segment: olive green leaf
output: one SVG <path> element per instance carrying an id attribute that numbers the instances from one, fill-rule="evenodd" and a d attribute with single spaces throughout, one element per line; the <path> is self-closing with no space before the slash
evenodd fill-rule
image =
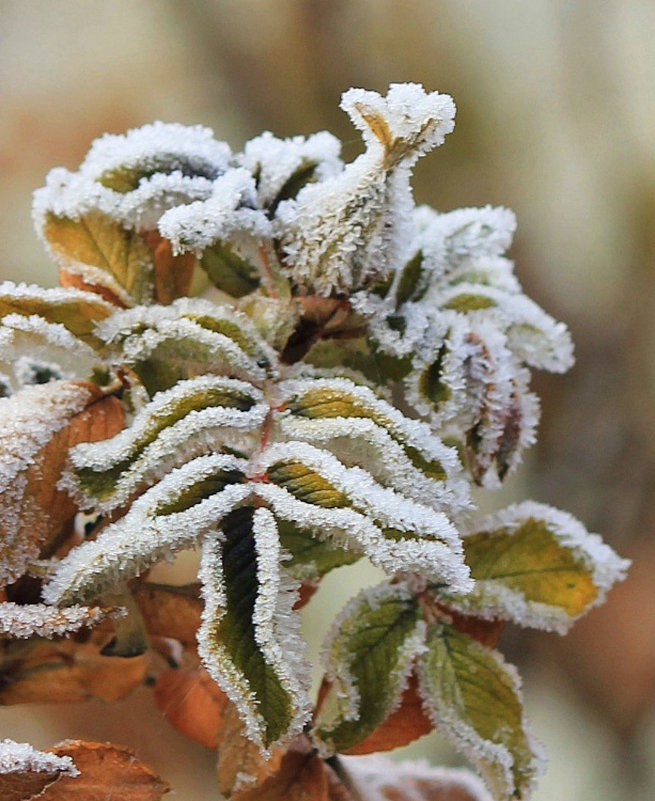
<path id="1" fill-rule="evenodd" d="M 509 507 L 497 514 L 482 519 L 464 539 L 465 557 L 475 583 L 474 591 L 464 596 L 443 598 L 456 610 L 488 619 L 512 620 L 520 624 L 565 633 L 577 618 L 604 601 L 606 594 L 613 584 L 623 578 L 630 562 L 620 558 L 596 534 L 591 534 L 571 515 L 542 504 L 526 502 Z"/>
<path id="2" fill-rule="evenodd" d="M 430 625 L 427 635 L 427 650 L 419 659 L 420 688 L 435 725 L 472 763 L 484 778 L 497 801 L 522 800 L 528 798 L 534 781 L 543 770 L 539 744 L 533 740 L 524 715 L 518 675 L 513 667 L 505 663 L 498 652 L 489 649 L 445 622 Z"/>
<path id="3" fill-rule="evenodd" d="M 102 295 L 105 289 L 120 305 L 127 306 L 153 302 L 153 258 L 150 249 L 137 231 L 127 229 L 107 215 L 97 211 L 92 211 L 77 218 L 61 217 L 49 212 L 45 216 L 42 232 L 53 258 L 60 268 L 65 284 L 96 291 Z"/>
<path id="4" fill-rule="evenodd" d="M 280 565 L 280 549 L 275 520 L 268 509 L 243 506 L 227 514 L 221 525 L 222 541 L 212 537 L 205 540 L 201 573 L 205 605 L 202 624 L 198 634 L 199 652 L 208 671 L 236 706 L 245 725 L 247 736 L 264 750 L 280 740 L 286 741 L 299 733 L 310 716 L 311 705 L 308 697 L 309 671 L 302 657 L 303 649 L 297 616 L 292 612 L 297 586 Z"/>
<path id="5" fill-rule="evenodd" d="M 334 622 L 326 647 L 326 669 L 329 688 L 321 704 L 315 724 L 316 734 L 330 751 L 346 751 L 361 742 L 383 723 L 399 703 L 415 658 L 424 648 L 425 625 L 421 620 L 418 604 L 409 589 L 400 583 L 394 585 L 386 583 L 361 593 L 349 603 Z"/>

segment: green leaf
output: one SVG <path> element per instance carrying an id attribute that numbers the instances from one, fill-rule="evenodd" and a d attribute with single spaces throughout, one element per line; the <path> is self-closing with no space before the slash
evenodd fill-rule
<path id="1" fill-rule="evenodd" d="M 199 378 L 178 382 L 173 389 L 159 394 L 139 412 L 129 428 L 118 437 L 103 443 L 103 448 L 85 447 L 71 454 L 75 491 L 82 496 L 85 507 L 92 506 L 106 512 L 127 502 L 144 482 L 153 483 L 161 474 L 202 453 L 221 450 L 232 434 L 241 442 L 247 431 L 255 431 L 263 423 L 266 408 L 261 402 L 261 394 L 256 388 L 237 380 L 212 376 L 203 376 Z"/>
<path id="2" fill-rule="evenodd" d="M 318 713 L 315 725 L 316 733 L 332 752 L 346 751 L 361 742 L 380 726 L 397 704 L 404 689 L 414 660 L 423 645 L 425 630 L 416 601 L 410 591 L 402 584 L 392 585 L 385 583 L 371 590 L 364 591 L 351 601 L 335 622 L 327 644 L 327 676 L 330 686 Z"/>
<path id="3" fill-rule="evenodd" d="M 200 263 L 211 281 L 217 288 L 236 298 L 240 298 L 253 292 L 259 285 L 260 281 L 258 272 L 255 266 L 240 256 L 226 242 L 218 241 L 204 250 Z"/>
<path id="4" fill-rule="evenodd" d="M 290 554 L 291 558 L 285 562 L 285 568 L 295 577 L 301 579 L 313 579 L 320 578 L 333 569 L 345 565 L 352 564 L 362 558 L 359 553 L 346 550 L 321 539 L 310 531 L 299 526 L 289 520 L 278 520 L 279 536 L 282 549 Z"/>
<path id="5" fill-rule="evenodd" d="M 506 664 L 499 653 L 487 648 L 449 624 L 438 623 L 431 626 L 427 635 L 427 651 L 419 659 L 420 688 L 437 728 L 469 759 L 482 775 L 497 801 L 528 798 L 533 784 L 543 768 L 538 745 L 530 735 L 523 710 L 519 678 L 514 668 Z"/>
<path id="6" fill-rule="evenodd" d="M 451 298 L 444 304 L 443 308 L 450 309 L 463 313 L 492 308 L 498 305 L 493 298 L 482 295 L 477 295 L 470 293 L 464 293 Z"/>
<path id="7" fill-rule="evenodd" d="M 302 652 L 297 619 L 291 608 L 296 596 L 280 568 L 279 542 L 274 518 L 268 510 L 244 506 L 227 515 L 221 524 L 222 540 L 212 539 L 206 542 L 201 573 L 205 603 L 202 626 L 198 636 L 200 654 L 207 670 L 237 706 L 249 737 L 265 750 L 278 741 L 287 739 L 298 733 L 308 718 L 310 706 L 307 693 L 308 671 L 300 656 Z"/>
<path id="8" fill-rule="evenodd" d="M 92 345 L 98 344 L 99 340 L 93 334 L 96 323 L 108 317 L 113 312 L 113 307 L 97 295 L 69 288 L 43 289 L 36 286 L 17 285 L 6 282 L 0 285 L 0 319 L 13 313 L 25 316 L 36 315 L 50 323 L 61 324 L 77 337 Z"/>
<path id="9" fill-rule="evenodd" d="M 49 212 L 46 216 L 43 231 L 53 257 L 67 278 L 67 283 L 79 279 L 83 287 L 94 291 L 98 287 L 108 291 L 123 305 L 128 306 L 153 302 L 153 259 L 151 251 L 138 232 L 127 230 L 107 215 L 93 210 L 77 219 L 57 216 Z"/>
<path id="10" fill-rule="evenodd" d="M 216 167 L 207 161 L 204 165 L 196 155 L 190 157 L 183 154 L 161 153 L 154 153 L 142 158 L 141 162 L 120 165 L 104 171 L 96 180 L 104 186 L 122 194 L 135 190 L 143 178 L 148 178 L 161 173 L 169 174 L 175 170 L 185 176 L 192 177 L 197 176 L 214 179 L 217 173 Z"/>
<path id="11" fill-rule="evenodd" d="M 269 480 L 273 483 L 284 488 L 300 501 L 326 508 L 337 508 L 349 506 L 350 502 L 348 496 L 334 487 L 329 481 L 313 469 L 300 462 L 292 461 L 279 461 L 270 466 L 267 472 Z"/>
<path id="12" fill-rule="evenodd" d="M 498 618 L 515 621 L 520 624 L 565 632 L 574 621 L 593 607 L 604 601 L 606 593 L 614 582 L 623 578 L 628 562 L 619 558 L 598 536 L 588 533 L 580 523 L 568 514 L 541 504 L 526 501 L 480 521 L 474 531 L 464 538 L 465 557 L 476 583 L 472 592 L 464 596 L 446 598 L 447 602 L 459 611 L 489 619 Z"/>

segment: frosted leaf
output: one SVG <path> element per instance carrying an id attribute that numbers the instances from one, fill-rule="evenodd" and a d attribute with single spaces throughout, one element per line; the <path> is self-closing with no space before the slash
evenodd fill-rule
<path id="1" fill-rule="evenodd" d="M 202 625 L 198 633 L 199 653 L 207 670 L 236 706 L 245 725 L 246 735 L 265 752 L 274 742 L 287 741 L 300 732 L 311 716 L 312 705 L 309 698 L 310 672 L 305 660 L 298 615 L 291 610 L 297 598 L 297 584 L 291 581 L 280 563 L 282 558 L 276 523 L 271 512 L 264 508 L 243 507 L 231 513 L 222 523 L 220 539 L 206 538 L 200 574 L 205 602 Z"/>
<path id="2" fill-rule="evenodd" d="M 202 372 L 209 372 L 256 380 L 265 379 L 277 359 L 274 350 L 262 340 L 248 317 L 229 306 L 217 305 L 199 298 L 181 298 L 166 306 L 138 307 L 134 309 L 118 312 L 98 327 L 98 336 L 115 349 L 117 362 L 144 368 L 143 382 L 152 390 L 167 389 L 180 379 Z M 155 369 L 154 378 L 149 382 L 148 371 L 154 363 Z"/>
<path id="3" fill-rule="evenodd" d="M 426 94 L 418 84 L 391 84 L 386 99 L 374 92 L 353 88 L 343 95 L 342 106 L 363 134 L 367 150 L 340 173 L 317 184 L 304 187 L 294 199 L 279 204 L 277 215 L 277 235 L 283 247 L 283 260 L 294 282 L 304 289 L 322 296 L 353 292 L 394 271 L 403 263 L 410 242 L 412 201 L 409 180 L 411 167 L 419 156 L 441 143 L 445 135 L 453 129 L 454 105 L 450 97 L 436 93 Z"/>
<path id="4" fill-rule="evenodd" d="M 37 750 L 27 743 L 20 743 L 9 739 L 5 739 L 0 742 L 0 775 L 6 775 L 14 773 L 42 773 L 65 774 L 71 776 L 78 776 L 79 772 L 70 756 L 58 756 Z"/>
<path id="5" fill-rule="evenodd" d="M 412 761 L 404 760 L 398 761 L 376 754 L 368 756 L 339 756 L 349 775 L 368 801 L 388 801 L 392 798 L 396 801 L 424 801 L 428 799 L 448 801 L 493 801 L 492 797 L 480 779 L 469 770 L 430 766 L 426 760 Z"/>
<path id="6" fill-rule="evenodd" d="M 545 764 L 542 746 L 532 737 L 523 709 L 520 678 L 514 667 L 506 663 L 498 652 L 487 648 L 447 623 L 435 623 L 428 629 L 426 652 L 419 657 L 419 673 L 420 691 L 426 703 L 426 709 L 438 730 L 451 741 L 479 771 L 497 801 L 529 799 L 535 780 L 544 772 Z"/>
<path id="7" fill-rule="evenodd" d="M 409 497 L 442 510 L 460 511 L 469 505 L 468 486 L 463 477 L 456 451 L 445 446 L 425 423 L 407 418 L 389 403 L 376 396 L 370 389 L 347 379 L 315 378 L 284 382 L 280 385 L 285 411 L 280 413 L 276 422 L 280 437 L 291 440 L 303 440 L 328 449 L 346 465 L 362 467 L 381 483 Z"/>
<path id="8" fill-rule="evenodd" d="M 234 379 L 209 376 L 179 382 L 170 390 L 159 393 L 136 416 L 129 427 L 110 440 L 97 444 L 81 444 L 71 451 L 72 472 L 64 479 L 63 485 L 75 494 L 80 506 L 104 513 L 123 505 L 144 485 L 154 483 L 173 468 L 203 454 L 229 447 L 248 451 L 254 446 L 253 434 L 261 427 L 269 408 L 262 400 L 262 393 L 251 385 Z"/>
<path id="9" fill-rule="evenodd" d="M 272 232 L 271 225 L 265 213 L 257 208 L 255 180 L 247 170 L 240 168 L 230 170 L 214 182 L 211 196 L 204 200 L 171 209 L 162 216 L 158 225 L 160 234 L 172 242 L 174 254 L 193 250 L 198 256 L 205 248 L 218 242 L 228 241 L 240 255 L 245 256 L 256 253 L 259 240 L 271 238 Z"/>
<path id="10" fill-rule="evenodd" d="M 280 201 L 293 196 L 305 184 L 310 181 L 322 181 L 337 174 L 343 167 L 340 157 L 341 142 L 327 131 L 320 132 L 306 138 L 301 136 L 281 140 L 267 131 L 245 143 L 243 155 L 239 158 L 239 164 L 251 172 L 256 179 L 256 190 L 259 208 L 275 207 Z"/>
<path id="11" fill-rule="evenodd" d="M 222 517 L 249 494 L 249 487 L 242 483 L 244 461 L 232 456 L 216 454 L 199 457 L 172 471 L 160 482 L 134 502 L 125 516 L 102 530 L 97 539 L 76 547 L 59 563 L 51 580 L 43 589 L 43 598 L 49 604 L 70 605 L 96 597 L 119 582 L 136 576 L 156 562 L 169 557 L 176 551 L 190 547 L 208 531 L 217 527 Z"/>
<path id="12" fill-rule="evenodd" d="M 73 606 L 62 609 L 42 604 L 21 605 L 9 602 L 2 602 L 0 606 L 0 636 L 15 638 L 28 638 L 33 636 L 49 638 L 60 636 L 73 632 L 84 626 L 92 626 L 104 619 L 111 614 L 116 614 L 115 610 L 105 609 L 98 607 Z"/>
<path id="13" fill-rule="evenodd" d="M 567 371 L 573 365 L 573 348 L 569 333 L 565 325 L 557 322 L 532 301 L 523 294 L 509 293 L 493 287 L 466 282 L 462 282 L 430 294 L 429 301 L 440 307 L 487 318 L 495 322 L 508 338 L 508 346 L 521 361 L 531 366 L 559 373 Z"/>
<path id="14" fill-rule="evenodd" d="M 107 318 L 116 308 L 96 294 L 71 288 L 60 288 L 44 289 L 35 285 L 17 284 L 3 281 L 0 285 L 0 318 L 16 314 L 28 316 L 36 315 L 53 324 L 62 324 L 74 335 L 93 345 L 94 338 L 92 333 L 96 322 Z"/>
<path id="15" fill-rule="evenodd" d="M 486 206 L 482 208 L 462 208 L 447 213 L 439 214 L 423 206 L 414 213 L 418 232 L 413 245 L 416 251 L 421 251 L 423 259 L 423 268 L 429 272 L 431 285 L 445 278 L 451 280 L 451 272 L 476 260 L 500 256 L 510 247 L 516 226 L 516 218 L 511 210 L 501 207 Z"/>
<path id="16" fill-rule="evenodd" d="M 538 400 L 527 389 L 529 375 L 508 348 L 506 338 L 494 321 L 484 316 L 470 317 L 452 311 L 449 316 L 450 328 L 442 340 L 437 339 L 430 349 L 434 355 L 424 360 L 415 359 L 412 373 L 405 381 L 408 400 L 420 413 L 431 417 L 433 426 L 447 426 L 466 440 L 469 465 L 476 482 L 490 488 L 512 471 L 520 461 L 523 450 L 534 442 L 539 412 Z"/>
<path id="17" fill-rule="evenodd" d="M 453 605 L 462 612 L 489 619 L 512 620 L 520 624 L 565 633 L 576 620 L 592 608 L 603 603 L 607 593 L 616 582 L 623 580 L 630 563 L 620 557 L 595 534 L 589 534 L 581 523 L 567 513 L 539 503 L 527 501 L 485 517 L 475 523 L 465 535 L 464 544 L 467 560 L 476 581 L 472 594 L 454 600 Z"/>
<path id="18" fill-rule="evenodd" d="M 93 349 L 75 337 L 62 324 L 46 322 L 42 317 L 34 315 L 28 316 L 9 314 L 0 321 L 0 361 L 12 365 L 17 386 L 41 383 L 54 379 L 88 378 L 98 362 L 98 358 Z"/>
<path id="19" fill-rule="evenodd" d="M 424 650 L 425 624 L 420 618 L 419 607 L 412 593 L 402 584 L 384 584 L 364 591 L 351 600 L 334 621 L 325 643 L 323 659 L 329 688 L 320 706 L 315 725 L 317 735 L 330 752 L 346 751 L 361 742 L 386 720 L 399 704 L 416 656 Z"/>
<path id="20" fill-rule="evenodd" d="M 255 482 L 260 475 L 268 479 L 256 485 L 256 493 L 271 506 L 277 517 L 293 521 L 302 528 L 312 529 L 320 537 L 334 537 L 336 541 L 367 555 L 372 562 L 391 574 L 404 570 L 424 573 L 450 585 L 453 592 L 465 592 L 472 586 L 461 556 L 461 541 L 455 528 L 443 513 L 409 499 L 379 484 L 365 471 L 358 467 L 347 468 L 330 453 L 301 442 L 274 443 L 250 461 L 249 472 Z"/>
<path id="21" fill-rule="evenodd" d="M 35 465 L 37 455 L 59 431 L 65 427 L 73 416 L 85 408 L 94 395 L 89 386 L 63 381 L 54 381 L 47 384 L 27 387 L 8 398 L 0 398 L 0 494 L 2 501 L 0 508 L 0 531 L 3 535 L 0 550 L 0 583 L 11 581 L 23 574 L 30 560 L 37 558 L 40 544 L 32 535 L 32 530 L 41 531 L 44 512 L 26 496 L 30 468 Z"/>
<path id="22" fill-rule="evenodd" d="M 213 181 L 227 169 L 230 157 L 229 146 L 213 139 L 213 132 L 207 128 L 157 122 L 128 132 L 124 135 L 106 135 L 95 141 L 77 173 L 58 168 L 50 172 L 46 180 L 46 186 L 35 193 L 33 212 L 37 231 L 41 231 L 46 213 L 77 219 L 94 210 L 103 212 L 129 229 L 147 230 L 155 228 L 158 218 L 168 209 L 210 196 Z"/>

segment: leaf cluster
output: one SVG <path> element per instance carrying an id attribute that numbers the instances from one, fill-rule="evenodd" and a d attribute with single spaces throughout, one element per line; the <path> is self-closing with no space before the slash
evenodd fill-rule
<path id="1" fill-rule="evenodd" d="M 527 798 L 542 765 L 540 749 L 528 730 L 517 674 L 495 648 L 505 621 L 564 632 L 622 577 L 628 564 L 568 514 L 529 501 L 480 519 L 473 506 L 471 485 L 494 488 L 514 469 L 535 437 L 539 401 L 529 389 L 530 368 L 562 372 L 573 362 L 569 332 L 524 295 L 506 255 L 516 221 L 507 209 L 463 209 L 443 214 L 413 204 L 409 180 L 412 165 L 453 130 L 454 105 L 449 97 L 398 83 L 384 96 L 354 88 L 343 95 L 342 106 L 362 133 L 366 149 L 352 164 L 341 163 L 338 141 L 327 133 L 281 140 L 266 132 L 234 154 L 207 129 L 158 123 L 97 140 L 77 172 L 55 169 L 35 196 L 34 223 L 59 271 L 60 289 L 0 284 L 0 572 L 1 702 L 121 697 L 148 677 L 157 704 L 176 728 L 219 753 L 219 789 L 238 800 L 274 799 L 487 798 L 477 780 L 417 767 L 385 782 L 346 757 L 389 750 L 436 728 L 452 741 L 478 770 L 495 800 Z M 319 698 L 313 699 L 298 612 L 327 572 L 365 557 L 387 574 L 383 583 L 354 597 L 336 619 L 325 644 L 325 676 Z M 191 547 L 200 551 L 199 584 L 175 588 L 147 581 L 151 566 Z M 48 799 L 70 770 L 42 755 L 0 771 L 0 782 L 42 781 Z M 157 798 L 164 790 L 155 782 L 145 794 L 124 797 Z"/>

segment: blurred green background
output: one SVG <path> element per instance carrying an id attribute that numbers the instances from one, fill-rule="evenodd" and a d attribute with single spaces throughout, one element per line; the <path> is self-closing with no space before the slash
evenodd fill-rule
<path id="1" fill-rule="evenodd" d="M 503 204 L 516 210 L 520 226 L 512 252 L 527 293 L 571 327 L 577 346 L 577 365 L 567 377 L 538 376 L 535 383 L 544 403 L 540 442 L 501 495 L 485 502 L 496 505 L 527 496 L 568 509 L 635 563 L 627 581 L 613 592 L 606 607 L 591 614 L 567 637 L 507 632 L 503 646 L 525 676 L 527 704 L 537 734 L 549 749 L 551 765 L 536 795 L 537 801 L 643 801 L 655 797 L 655 456 L 653 401 L 655 334 L 655 4 L 650 0 L 407 0 L 5 0 L 0 3 L 0 239 L 3 245 L 0 278 L 55 284 L 56 276 L 30 226 L 30 195 L 53 165 L 77 166 L 94 137 L 159 119 L 209 125 L 235 149 L 265 128 L 284 136 L 327 128 L 343 139 L 346 161 L 359 153 L 359 137 L 338 107 L 340 92 L 354 85 L 384 92 L 390 82 L 411 80 L 453 95 L 458 107 L 456 130 L 440 150 L 420 162 L 414 183 L 417 200 L 444 210 L 463 205 Z M 159 719 L 144 691 L 112 710 L 99 704 L 0 711 L 1 734 L 44 746 L 70 736 L 118 740 L 133 747 L 173 783 L 180 801 L 213 800 L 212 755 L 185 741 Z M 357 569 L 329 581 L 309 610 L 311 634 L 325 626 L 349 591 L 374 577 Z M 433 738 L 417 746 L 431 760 L 452 760 L 454 756 Z"/>

